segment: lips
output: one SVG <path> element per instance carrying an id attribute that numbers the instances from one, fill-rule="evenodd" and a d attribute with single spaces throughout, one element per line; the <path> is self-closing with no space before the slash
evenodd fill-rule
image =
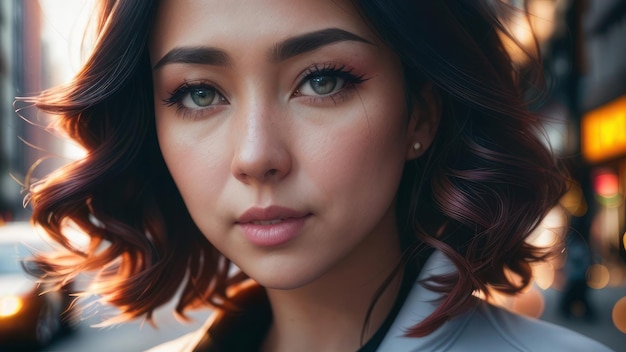
<path id="1" fill-rule="evenodd" d="M 260 225 L 269 225 L 277 223 L 287 219 L 300 218 L 307 216 L 308 214 L 304 212 L 300 212 L 292 209 L 278 206 L 271 206 L 266 208 L 261 208 L 255 207 L 248 210 L 238 219 L 238 224 L 244 224 L 248 223 Z"/>
<path id="2" fill-rule="evenodd" d="M 280 218 L 282 219 L 277 219 L 264 221 L 258 220 L 260 221 L 253 221 L 250 223 L 257 225 L 270 225 L 274 224 L 279 223 L 285 219 Z"/>
<path id="3" fill-rule="evenodd" d="M 235 224 L 241 228 L 244 237 L 254 245 L 264 247 L 270 247 L 282 245 L 290 241 L 298 236 L 311 215 L 312 214 L 278 206 L 273 206 L 265 208 L 254 207 L 243 213 Z"/>

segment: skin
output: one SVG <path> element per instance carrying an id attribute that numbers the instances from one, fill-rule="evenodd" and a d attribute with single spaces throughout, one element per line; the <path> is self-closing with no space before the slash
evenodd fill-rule
<path id="1" fill-rule="evenodd" d="M 157 133 L 163 156 L 193 219 L 210 242 L 247 274 L 267 289 L 275 319 L 262 349 L 276 351 L 354 350 L 358 348 L 366 312 L 377 290 L 400 258 L 394 207 L 397 189 L 406 160 L 419 157 L 432 141 L 434 130 L 416 108 L 408 112 L 404 98 L 402 67 L 394 53 L 384 46 L 347 1 L 317 0 L 257 0 L 253 1 L 165 0 L 160 6 L 150 46 L 153 75 Z M 240 216 L 252 207 L 266 208 L 274 204 L 308 215 L 294 238 L 279 246 L 258 246 L 247 239 L 238 223 Z M 270 54 L 277 44 L 293 36 L 338 27 L 362 39 L 337 41 L 278 61 Z M 330 95 L 318 95 L 303 78 L 311 67 L 341 67 L 362 78 L 363 82 L 337 86 Z M 200 46 L 217 48 L 229 57 L 218 64 L 179 62 L 162 63 L 163 57 L 174 48 Z M 219 93 L 207 107 L 198 107 L 187 93 L 178 104 L 171 101 L 172 93 L 187 82 L 214 86 Z M 387 289 L 375 306 L 367 336 L 378 328 L 393 304 L 397 291 L 397 282 Z M 412 149 L 415 142 L 421 142 L 421 150 Z"/>

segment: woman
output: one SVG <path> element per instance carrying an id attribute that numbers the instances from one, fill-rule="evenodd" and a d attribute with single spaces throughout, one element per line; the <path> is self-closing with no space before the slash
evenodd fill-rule
<path id="1" fill-rule="evenodd" d="M 474 297 L 491 289 L 513 294 L 528 286 L 531 276 L 529 264 L 545 257 L 524 240 L 564 192 L 565 179 L 536 134 L 539 120 L 527 111 L 519 75 L 503 47 L 500 35 L 507 35 L 499 14 L 507 5 L 488 1 L 417 1 L 277 0 L 271 1 L 103 0 L 95 51 L 72 83 L 41 95 L 35 101 L 39 109 L 59 115 L 59 126 L 88 151 L 86 157 L 31 188 L 32 219 L 70 249 L 70 254 L 38 259 L 49 279 L 60 283 L 82 271 L 98 270 L 94 292 L 123 311 L 122 319 L 148 315 L 174 297 L 181 284 L 183 289 L 176 312 L 208 303 L 219 311 L 200 331 L 160 347 L 164 350 L 272 351 L 539 350 L 603 350 L 599 344 L 557 327 L 519 317 Z M 75 248 L 64 237 L 63 228 L 76 223 L 93 240 L 87 248 Z"/>

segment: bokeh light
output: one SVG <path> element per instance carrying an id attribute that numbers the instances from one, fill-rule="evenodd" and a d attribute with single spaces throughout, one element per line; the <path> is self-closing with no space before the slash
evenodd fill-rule
<path id="1" fill-rule="evenodd" d="M 527 316 L 535 318 L 539 318 L 543 314 L 545 307 L 545 300 L 542 294 L 536 287 L 532 286 L 531 288 L 524 292 L 516 296 L 513 300 L 512 308 L 511 310 L 517 313 Z"/>
<path id="2" fill-rule="evenodd" d="M 626 335 L 626 297 L 623 297 L 614 305 L 612 313 L 612 319 L 615 326 L 619 330 Z"/>
<path id="3" fill-rule="evenodd" d="M 601 264 L 595 264 L 590 266 L 587 272 L 587 283 L 589 287 L 596 289 L 601 289 L 607 286 L 609 282 L 610 278 L 609 271 L 607 267 Z"/>
<path id="4" fill-rule="evenodd" d="M 551 262 L 540 262 L 532 266 L 533 274 L 533 278 L 536 285 L 540 288 L 544 290 L 548 289 L 554 284 L 555 278 L 555 271 L 554 267 Z"/>
<path id="5" fill-rule="evenodd" d="M 556 206 L 551 209 L 541 221 L 534 231 L 527 237 L 526 242 L 532 245 L 540 248 L 549 249 L 553 248 L 560 241 L 568 223 L 566 212 L 562 206 Z"/>
<path id="6" fill-rule="evenodd" d="M 0 317 L 7 317 L 15 314 L 21 310 L 23 304 L 22 301 L 19 297 L 13 296 L 7 296 L 3 297 L 0 297 Z"/>
<path id="7" fill-rule="evenodd" d="M 568 190 L 562 198 L 561 197 L 560 203 L 571 215 L 579 217 L 584 216 L 588 210 L 588 206 L 580 185 L 578 183 L 572 182 Z"/>
<path id="8" fill-rule="evenodd" d="M 611 198 L 618 194 L 619 184 L 618 178 L 616 174 L 612 172 L 602 172 L 597 174 L 594 180 L 594 188 L 597 194 L 602 197 L 607 198 Z"/>

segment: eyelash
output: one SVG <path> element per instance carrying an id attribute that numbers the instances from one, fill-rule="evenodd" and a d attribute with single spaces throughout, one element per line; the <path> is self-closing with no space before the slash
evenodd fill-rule
<path id="1" fill-rule="evenodd" d="M 185 81 L 184 83 L 173 91 L 169 93 L 169 98 L 163 99 L 164 104 L 169 107 L 176 105 L 177 113 L 182 113 L 183 118 L 188 118 L 192 114 L 197 114 L 200 119 L 207 110 L 215 108 L 216 104 L 208 107 L 195 109 L 189 108 L 183 105 L 183 99 L 194 90 L 209 90 L 214 92 L 222 97 L 224 101 L 227 101 L 220 92 L 216 89 L 214 85 L 208 81 L 199 81 L 195 82 Z"/>
<path id="2" fill-rule="evenodd" d="M 331 101 L 335 104 L 346 98 L 346 94 L 362 83 L 368 80 L 364 75 L 356 75 L 352 73 L 352 69 L 346 68 L 346 65 L 338 65 L 329 63 L 322 65 L 313 65 L 306 69 L 303 73 L 296 90 L 292 93 L 292 97 L 304 98 L 308 98 L 310 104 L 322 104 Z M 170 93 L 168 98 L 163 99 L 164 104 L 169 107 L 176 105 L 177 112 L 182 114 L 183 118 L 191 117 L 191 114 L 197 114 L 196 118 L 202 118 L 206 112 L 220 105 L 212 105 L 195 109 L 190 108 L 183 105 L 183 99 L 190 93 L 195 90 L 206 90 L 213 91 L 220 96 L 223 101 L 228 102 L 224 95 L 219 92 L 211 82 L 207 81 L 192 82 L 186 81 L 183 84 Z M 344 80 L 344 84 L 338 91 L 325 95 L 301 95 L 300 92 L 302 87 L 316 77 L 326 77 L 340 78 Z"/>
<path id="3" fill-rule="evenodd" d="M 299 82 L 298 87 L 292 95 L 294 97 L 302 97 L 299 93 L 302 87 L 308 82 L 317 77 L 332 77 L 339 78 L 344 80 L 344 85 L 338 91 L 326 95 L 304 96 L 311 99 L 315 103 L 320 103 L 329 99 L 336 103 L 341 99 L 345 98 L 345 94 L 367 80 L 364 75 L 355 75 L 352 69 L 347 69 L 345 65 L 338 65 L 329 63 L 322 66 L 318 65 L 311 66 L 302 74 L 303 78 Z"/>

